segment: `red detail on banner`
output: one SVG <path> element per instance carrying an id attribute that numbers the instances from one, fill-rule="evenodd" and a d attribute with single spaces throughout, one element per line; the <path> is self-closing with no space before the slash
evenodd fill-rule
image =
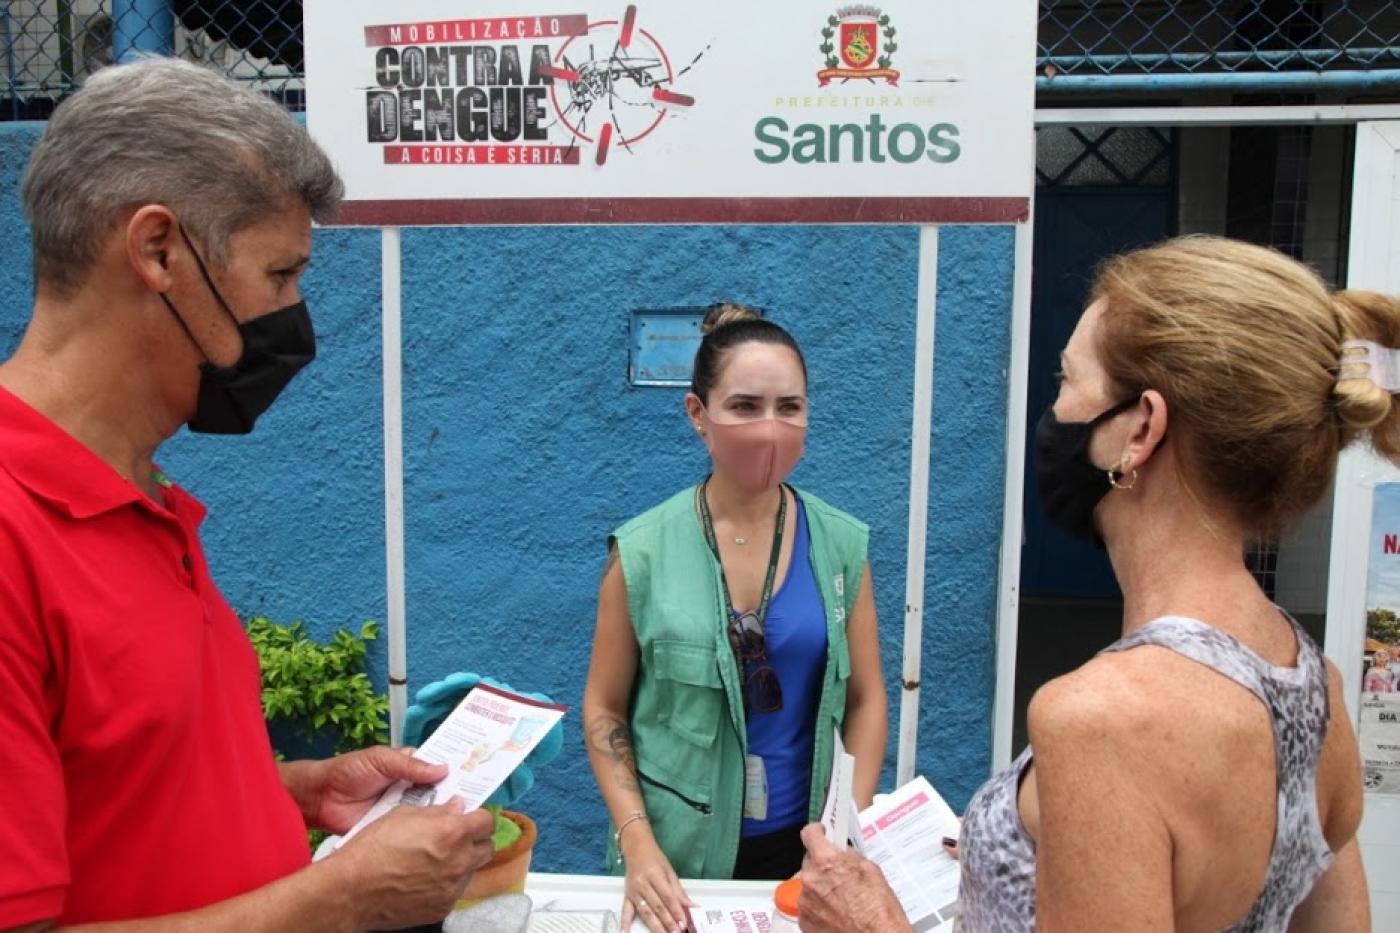
<path id="1" fill-rule="evenodd" d="M 343 202 L 333 223 L 344 226 L 587 224 L 889 224 L 1020 223 L 1029 220 L 1029 199 L 1025 197 L 915 197 L 828 196 L 822 197 L 761 197 L 495 198 L 354 200 Z"/>
<path id="2" fill-rule="evenodd" d="M 480 19 L 448 20 L 369 26 L 364 28 L 366 47 L 466 42 L 566 38 L 586 35 L 588 31 L 587 15 L 582 14 L 506 17 Z"/>
<path id="3" fill-rule="evenodd" d="M 631 42 L 637 13 L 637 8 L 635 4 L 627 6 L 624 16 L 619 44 L 622 49 L 627 49 Z"/>
<path id="4" fill-rule="evenodd" d="M 692 106 L 695 102 L 695 98 L 692 96 L 665 90 L 657 86 L 653 91 L 653 99 L 660 102 L 682 106 Z"/>
<path id="5" fill-rule="evenodd" d="M 613 128 L 612 123 L 604 123 L 600 131 L 598 146 L 596 154 L 596 164 L 602 166 L 606 161 Z"/>
<path id="6" fill-rule="evenodd" d="M 558 86 L 552 83 L 548 86 L 552 105 L 560 123 L 577 139 L 591 143 L 596 140 L 585 131 L 581 125 L 571 122 L 568 116 L 569 107 L 567 103 L 560 103 Z M 660 83 L 674 83 L 676 76 L 666 51 L 649 31 L 637 26 L 633 32 L 645 39 L 659 55 L 665 72 L 664 77 L 656 79 Z M 656 116 L 647 127 L 629 137 L 623 135 L 622 130 L 618 130 L 621 145 L 630 146 L 649 136 L 663 121 L 666 115 L 664 111 L 652 108 Z M 555 52 L 554 61 L 558 62 L 564 60 L 575 40 L 570 38 Z M 610 20 L 592 23 L 590 28 L 597 29 L 602 27 L 619 25 L 617 21 Z"/>
<path id="7" fill-rule="evenodd" d="M 581 76 L 577 70 L 563 68 L 551 65 L 540 66 L 540 73 L 558 80 L 569 82 L 574 82 L 580 80 Z"/>
<path id="8" fill-rule="evenodd" d="M 897 69 L 871 69 L 857 70 L 834 68 L 827 68 L 817 73 L 820 87 L 825 87 L 833 78 L 852 79 L 865 79 L 870 80 L 880 77 L 884 77 L 889 85 L 896 86 L 900 73 Z"/>
<path id="9" fill-rule="evenodd" d="M 578 146 L 484 145 L 394 145 L 384 147 L 384 163 L 390 165 L 417 166 L 435 165 L 448 166 L 503 165 L 537 166 L 576 165 L 580 162 Z"/>
<path id="10" fill-rule="evenodd" d="M 1385 534 L 1383 540 L 1383 554 L 1395 554 L 1400 553 L 1400 537 L 1395 534 Z"/>
<path id="11" fill-rule="evenodd" d="M 877 56 L 876 52 L 878 43 L 878 24 L 872 21 L 851 23 L 842 23 L 840 34 L 840 58 L 848 65 L 855 69 L 867 69 L 876 62 Z"/>

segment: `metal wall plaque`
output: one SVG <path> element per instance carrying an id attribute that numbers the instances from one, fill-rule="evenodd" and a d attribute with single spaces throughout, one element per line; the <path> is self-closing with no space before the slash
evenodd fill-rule
<path id="1" fill-rule="evenodd" d="M 693 361 L 701 339 L 700 326 L 705 313 L 705 308 L 639 309 L 632 312 L 630 332 L 629 377 L 632 386 L 672 386 L 689 387 L 691 380 Z"/>

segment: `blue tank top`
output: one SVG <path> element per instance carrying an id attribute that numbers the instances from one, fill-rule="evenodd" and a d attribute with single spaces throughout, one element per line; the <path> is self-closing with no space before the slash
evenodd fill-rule
<path id="1" fill-rule="evenodd" d="M 770 604 L 764 626 L 767 645 L 767 663 L 775 670 L 782 688 L 783 708 L 772 713 L 746 712 L 748 751 L 764 759 L 768 788 L 767 820 L 742 819 L 741 837 L 749 837 L 777 831 L 807 822 L 814 737 L 814 719 L 818 704 L 827 648 L 825 611 L 810 562 L 810 539 L 801 498 L 797 497 L 794 545 L 788 574 Z M 751 661 L 746 667 L 746 677 L 757 665 Z"/>

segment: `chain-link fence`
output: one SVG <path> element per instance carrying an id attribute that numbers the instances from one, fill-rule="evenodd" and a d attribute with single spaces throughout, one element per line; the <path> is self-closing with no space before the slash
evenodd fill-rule
<path id="1" fill-rule="evenodd" d="M 1400 68 L 1400 3 L 1395 0 L 1043 0 L 1040 4 L 1038 73 L 1042 75 L 1099 76 L 1379 70 Z M 0 119 L 42 118 L 90 72 L 135 51 L 168 51 L 213 65 L 278 97 L 293 109 L 303 109 L 301 0 L 11 0 L 0 3 Z"/>
<path id="2" fill-rule="evenodd" d="M 1400 3 L 1391 0 L 1127 0 L 1042 0 L 1040 7 L 1038 69 L 1043 74 L 1148 74 L 1380 69 L 1400 66 Z"/>
<path id="3" fill-rule="evenodd" d="M 0 119 L 45 118 L 54 105 L 97 69 L 136 52 L 172 52 L 184 58 L 212 65 L 284 101 L 292 110 L 304 109 L 301 0 L 11 0 L 0 3 Z"/>

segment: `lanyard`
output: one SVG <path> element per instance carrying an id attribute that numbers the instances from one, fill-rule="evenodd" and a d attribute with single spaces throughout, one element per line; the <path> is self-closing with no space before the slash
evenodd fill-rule
<path id="1" fill-rule="evenodd" d="M 774 538 L 760 602 L 755 612 L 761 630 L 772 596 L 774 582 L 781 552 L 783 531 L 786 512 L 786 496 L 780 485 L 780 503 L 775 524 Z M 707 501 L 706 491 L 709 477 L 697 488 L 697 504 L 707 542 L 720 565 L 721 582 L 723 586 L 726 610 L 730 620 L 739 615 L 734 608 L 725 576 L 711 513 Z"/>

